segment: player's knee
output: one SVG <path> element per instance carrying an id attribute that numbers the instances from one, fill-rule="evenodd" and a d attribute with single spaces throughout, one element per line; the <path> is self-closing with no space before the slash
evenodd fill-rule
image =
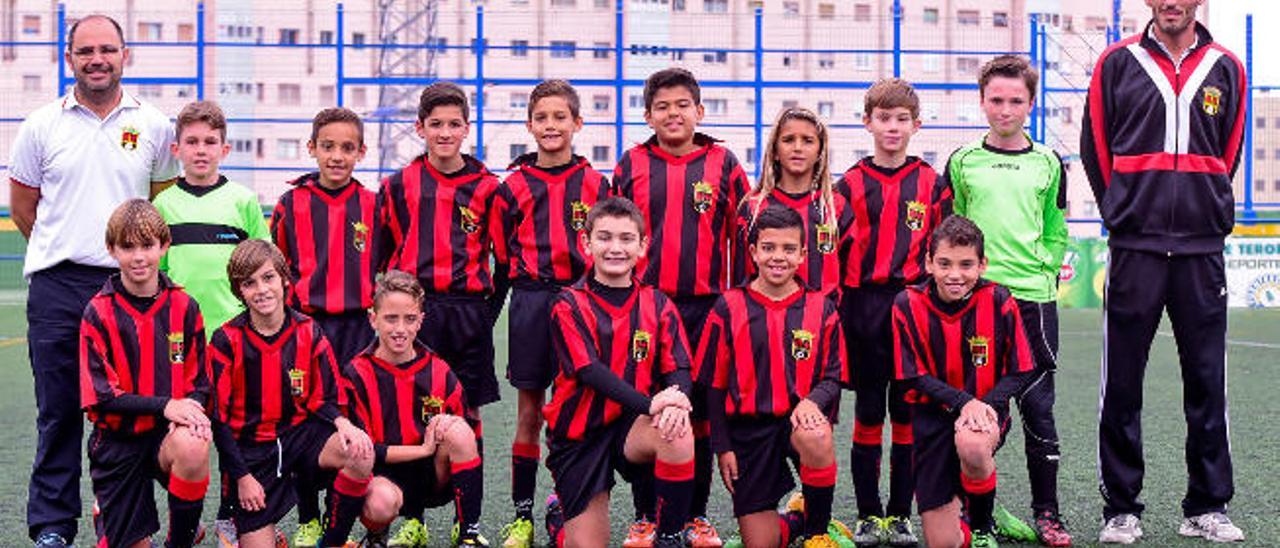
<path id="1" fill-rule="evenodd" d="M 368 522 L 380 524 L 389 523 L 395 519 L 402 505 L 402 495 L 396 487 L 385 480 L 371 482 L 366 495 L 363 515 Z"/>
<path id="2" fill-rule="evenodd" d="M 792 442 L 796 449 L 802 456 L 807 455 L 818 456 L 832 454 L 834 449 L 830 427 L 825 425 L 819 428 L 807 429 L 803 428 L 795 430 L 792 435 Z"/>
<path id="3" fill-rule="evenodd" d="M 962 464 L 967 467 L 984 468 L 993 458 L 991 445 L 987 434 L 963 430 L 956 433 L 955 442 L 957 454 Z"/>
<path id="4" fill-rule="evenodd" d="M 964 544 L 964 534 L 961 528 L 958 513 L 950 511 L 951 504 L 943 507 L 921 513 L 922 528 L 927 545 L 931 548 L 935 547 L 950 548 L 961 548 Z"/>
<path id="5" fill-rule="evenodd" d="M 348 459 L 345 468 L 350 476 L 360 478 L 366 478 L 371 475 L 375 460 L 375 456 L 371 452 L 364 455 L 354 456 Z"/>
<path id="6" fill-rule="evenodd" d="M 443 440 L 445 444 L 449 449 L 451 455 L 455 458 L 472 458 L 478 456 L 477 442 L 472 428 L 462 426 L 449 429 L 444 436 Z"/>
<path id="7" fill-rule="evenodd" d="M 668 440 L 658 436 L 658 456 L 663 460 L 670 462 L 686 462 L 694 458 L 694 437 L 691 432 L 683 436 L 678 436 L 673 439 Z"/>
<path id="8" fill-rule="evenodd" d="M 168 442 L 172 445 L 172 454 L 174 458 L 174 465 L 183 469 L 189 470 L 199 468 L 204 468 L 208 467 L 210 446 L 209 442 L 198 438 L 186 428 L 175 429 L 175 433 Z"/>
<path id="9" fill-rule="evenodd" d="M 518 409 L 517 420 L 517 428 L 525 432 L 536 432 L 542 425 L 542 418 L 541 409 L 535 406 L 522 406 Z"/>

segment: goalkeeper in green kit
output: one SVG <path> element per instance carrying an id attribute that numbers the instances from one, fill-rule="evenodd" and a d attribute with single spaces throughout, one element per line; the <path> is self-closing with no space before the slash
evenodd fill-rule
<path id="1" fill-rule="evenodd" d="M 981 140 L 960 148 L 950 156 L 944 174 L 954 193 L 954 212 L 975 221 L 985 235 L 989 266 L 985 277 L 1010 289 L 1017 302 L 1036 363 L 1033 377 L 1016 399 L 1022 418 L 1034 518 L 1034 531 L 1001 507 L 995 514 L 997 533 L 1017 540 L 1035 542 L 1048 546 L 1071 546 L 1071 538 L 1059 516 L 1057 482 L 1060 452 L 1053 412 L 1055 398 L 1054 379 L 1058 352 L 1057 281 L 1068 237 L 1064 213 L 1066 205 L 1066 179 L 1062 161 L 1052 149 L 1031 141 L 1022 128 L 1033 105 L 1039 76 L 1023 58 L 1009 55 L 997 57 L 984 66 L 979 77 L 981 104 L 991 129 Z"/>

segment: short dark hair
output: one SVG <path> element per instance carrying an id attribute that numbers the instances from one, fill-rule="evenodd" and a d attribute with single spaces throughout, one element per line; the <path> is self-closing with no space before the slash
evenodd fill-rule
<path id="1" fill-rule="evenodd" d="M 968 218 L 957 215 L 951 215 L 942 221 L 930 236 L 928 250 L 930 256 L 934 256 L 943 241 L 953 247 L 974 247 L 979 259 L 984 259 L 984 236 L 979 227 Z"/>
<path id="2" fill-rule="evenodd" d="M 201 122 L 206 124 L 212 129 L 218 131 L 224 143 L 226 139 L 227 124 L 225 116 L 221 108 L 216 102 L 209 100 L 202 100 L 190 103 L 184 106 L 176 118 L 176 138 L 180 139 L 185 128 L 195 123 Z"/>
<path id="3" fill-rule="evenodd" d="M 765 229 L 783 229 L 794 228 L 800 231 L 802 244 L 804 240 L 804 222 L 799 213 L 788 207 L 777 205 L 770 205 L 765 208 L 756 216 L 748 234 L 748 244 L 753 245 L 757 242 L 760 232 Z"/>
<path id="4" fill-rule="evenodd" d="M 153 242 L 163 245 L 171 243 L 171 233 L 168 225 L 163 217 L 151 202 L 141 198 L 134 198 L 126 201 L 116 208 L 109 218 L 105 234 L 105 243 L 110 248 L 119 247 L 126 244 L 138 246 Z"/>
<path id="5" fill-rule="evenodd" d="M 651 74 L 646 80 L 643 92 L 644 105 L 646 113 L 650 110 L 657 92 L 662 89 L 676 87 L 685 87 L 691 94 L 695 104 L 701 104 L 700 95 L 700 85 L 692 73 L 686 69 L 677 67 L 671 67 Z"/>
<path id="6" fill-rule="evenodd" d="M 227 272 L 231 293 L 244 305 L 245 301 L 240 289 L 240 285 L 252 277 L 254 273 L 266 264 L 271 264 L 273 268 L 287 286 L 289 278 L 288 266 L 285 258 L 277 246 L 267 240 L 257 239 L 248 239 L 238 244 L 234 249 L 227 263 Z"/>
<path id="7" fill-rule="evenodd" d="M 363 123 L 358 114 L 351 110 L 343 107 L 332 107 L 324 109 L 317 113 L 313 119 L 311 135 L 310 140 L 314 143 L 318 137 L 318 133 L 324 126 L 335 123 L 348 123 L 354 125 L 357 130 L 360 144 L 363 144 L 364 131 Z"/>
<path id="8" fill-rule="evenodd" d="M 980 71 L 979 80 L 980 96 L 985 96 L 985 88 L 992 78 L 996 77 L 1019 78 L 1023 80 L 1029 92 L 1031 98 L 1035 98 L 1039 77 L 1038 73 L 1025 58 L 1015 55 L 1007 54 L 998 56 L 987 62 Z"/>
<path id="9" fill-rule="evenodd" d="M 607 198 L 596 203 L 588 212 L 585 223 L 586 233 L 590 234 L 594 227 L 596 221 L 602 217 L 621 218 L 628 218 L 636 224 L 639 234 L 643 237 L 646 233 L 646 225 L 644 217 L 639 208 L 629 199 L 615 196 Z"/>
<path id="10" fill-rule="evenodd" d="M 68 32 L 67 41 L 67 48 L 68 52 L 72 51 L 74 43 L 74 37 L 81 23 L 94 19 L 103 19 L 111 23 L 118 35 L 122 46 L 126 45 L 125 39 L 121 25 L 113 18 L 109 16 L 101 14 L 90 14 L 73 22 Z"/>
<path id="11" fill-rule="evenodd" d="M 574 118 L 580 118 L 580 98 L 575 88 L 567 81 L 560 79 L 549 79 L 538 84 L 532 91 L 529 98 L 527 109 L 529 119 L 532 119 L 533 113 L 537 103 L 542 99 L 549 97 L 561 97 L 567 102 L 571 113 Z"/>
<path id="12" fill-rule="evenodd" d="M 454 83 L 446 81 L 437 81 L 428 86 L 421 92 L 418 111 L 418 121 L 424 121 L 436 107 L 453 105 L 460 108 L 464 121 L 469 122 L 469 109 L 467 95 L 461 87 Z"/>
<path id="13" fill-rule="evenodd" d="M 425 296 L 425 292 L 415 276 L 399 270 L 392 269 L 377 278 L 373 298 L 373 309 L 378 309 L 379 305 L 386 296 L 391 293 L 402 293 L 411 297 L 416 303 L 421 304 Z"/>

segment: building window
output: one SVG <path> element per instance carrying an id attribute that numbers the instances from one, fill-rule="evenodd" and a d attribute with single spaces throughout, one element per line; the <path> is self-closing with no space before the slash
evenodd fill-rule
<path id="1" fill-rule="evenodd" d="M 574 58 L 576 54 L 576 41 L 550 41 L 550 58 Z"/>
<path id="2" fill-rule="evenodd" d="M 607 9 L 611 7 L 611 3 L 610 0 L 594 0 L 594 4 L 593 4 L 596 9 Z"/>
<path id="3" fill-rule="evenodd" d="M 1093 32 L 1105 32 L 1108 27 L 1108 20 L 1103 17 L 1091 16 L 1086 18 L 1085 26 L 1087 30 Z"/>
<path id="4" fill-rule="evenodd" d="M 138 96 L 145 98 L 154 99 L 162 96 L 162 86 L 155 84 L 142 84 L 137 87 Z"/>
<path id="5" fill-rule="evenodd" d="M 937 151 L 924 151 L 922 155 L 922 159 L 927 163 L 931 165 L 937 165 Z"/>
<path id="6" fill-rule="evenodd" d="M 510 50 L 512 57 L 527 57 L 529 50 L 529 44 L 528 40 L 512 40 L 510 44 L 511 48 Z"/>
<path id="7" fill-rule="evenodd" d="M 37 35 L 40 33 L 41 19 L 39 15 L 24 15 L 22 19 L 22 34 L 27 35 Z"/>
<path id="8" fill-rule="evenodd" d="M 278 104 L 285 105 L 301 105 L 301 92 L 299 84 L 283 84 L 278 84 L 277 92 L 278 96 Z"/>
<path id="9" fill-rule="evenodd" d="M 351 90 L 352 106 L 359 107 L 364 107 L 367 103 L 367 92 L 365 88 L 361 87 L 356 87 Z"/>
<path id="10" fill-rule="evenodd" d="M 1002 28 L 1007 28 L 1009 25 L 1009 18 L 1007 12 L 995 11 L 992 16 L 992 21 L 993 27 Z"/>
<path id="11" fill-rule="evenodd" d="M 1255 160 L 1266 160 L 1266 148 L 1257 148 L 1255 151 Z"/>
<path id="12" fill-rule="evenodd" d="M 293 160 L 299 157 L 300 142 L 296 139 L 277 139 L 276 148 L 276 158 L 283 160 Z"/>
<path id="13" fill-rule="evenodd" d="M 757 156 L 757 152 L 755 147 L 747 147 L 745 153 L 746 163 L 750 165 L 754 165 L 758 162 Z"/>
<path id="14" fill-rule="evenodd" d="M 833 118 L 834 114 L 834 103 L 829 101 L 823 101 L 817 103 L 817 109 L 819 116 L 829 119 Z"/>
<path id="15" fill-rule="evenodd" d="M 859 160 L 866 157 L 870 155 L 869 151 L 866 149 L 854 149 L 854 156 L 855 160 Z"/>
<path id="16" fill-rule="evenodd" d="M 784 67 L 795 67 L 798 63 L 797 57 L 795 53 L 784 53 L 782 59 L 782 63 Z"/>
<path id="17" fill-rule="evenodd" d="M 835 4 L 823 3 L 818 5 L 818 14 L 820 19 L 825 19 L 827 20 L 834 19 L 835 15 Z"/>
<path id="18" fill-rule="evenodd" d="M 1278 179 L 1274 181 L 1273 186 L 1273 190 L 1276 191 L 1280 191 L 1280 179 Z"/>
<path id="19" fill-rule="evenodd" d="M 853 63 L 856 70 L 870 70 L 871 66 L 871 55 L 867 53 L 855 53 L 853 59 Z"/>
<path id="20" fill-rule="evenodd" d="M 177 39 L 181 42 L 192 42 L 195 38 L 194 25 L 187 23 L 183 23 L 177 25 Z"/>
<path id="21" fill-rule="evenodd" d="M 609 95 L 593 95 L 593 107 L 596 112 L 605 112 L 610 108 L 611 98 Z"/>
<path id="22" fill-rule="evenodd" d="M 703 4 L 705 13 L 728 13 L 728 0 L 704 0 Z"/>
<path id="23" fill-rule="evenodd" d="M 799 15 L 800 11 L 799 3 L 793 1 L 783 2 L 783 10 L 785 16 L 794 17 Z"/>
<path id="24" fill-rule="evenodd" d="M 822 52 L 818 54 L 818 67 L 824 69 L 829 69 L 834 68 L 834 54 L 830 52 Z"/>
<path id="25" fill-rule="evenodd" d="M 326 106 L 334 104 L 336 95 L 335 90 L 335 86 L 331 85 L 321 85 L 319 88 L 319 96 L 321 104 Z"/>
<path id="26" fill-rule="evenodd" d="M 608 162 L 612 160 L 609 146 L 598 145 L 592 147 L 592 161 L 597 163 Z"/>
<path id="27" fill-rule="evenodd" d="M 869 22 L 871 19 L 871 5 L 864 3 L 854 4 L 854 20 L 857 22 Z"/>
<path id="28" fill-rule="evenodd" d="M 329 45 L 334 43 L 334 32 L 330 30 L 320 30 L 319 33 L 319 43 L 325 45 Z"/>
<path id="29" fill-rule="evenodd" d="M 1256 129 L 1265 129 L 1267 126 L 1266 122 L 1266 118 L 1259 116 L 1256 120 Z"/>
<path id="30" fill-rule="evenodd" d="M 972 57 L 957 57 L 957 69 L 960 73 L 964 74 L 977 73 L 979 66 L 979 59 Z"/>
<path id="31" fill-rule="evenodd" d="M 923 13 L 923 21 L 925 24 L 936 25 L 939 23 L 939 8 L 924 8 Z"/>
<path id="32" fill-rule="evenodd" d="M 353 46 L 359 48 L 364 46 L 365 42 L 365 33 L 353 33 L 351 42 Z"/>
<path id="33" fill-rule="evenodd" d="M 706 113 L 710 115 L 723 115 L 727 114 L 727 106 L 728 102 L 727 99 L 704 99 L 704 105 Z"/>
<path id="34" fill-rule="evenodd" d="M 686 0 L 672 0 L 672 10 L 678 12 L 682 12 L 686 11 Z"/>
<path id="35" fill-rule="evenodd" d="M 509 103 L 509 108 L 516 110 L 524 110 L 528 108 L 528 94 L 521 92 L 514 92 L 510 94 Z"/>
<path id="36" fill-rule="evenodd" d="M 41 91 L 41 77 L 38 75 L 24 75 L 22 78 L 22 88 L 24 92 L 37 92 Z"/>
<path id="37" fill-rule="evenodd" d="M 940 71 L 941 67 L 941 55 L 937 54 L 923 54 L 921 57 L 921 63 L 923 71 L 929 73 L 936 73 Z"/>
<path id="38" fill-rule="evenodd" d="M 154 22 L 140 22 L 138 25 L 138 39 L 141 41 L 162 41 L 162 23 Z"/>
<path id="39" fill-rule="evenodd" d="M 553 7 L 560 7 L 571 8 L 576 7 L 576 0 L 551 0 L 550 4 Z"/>
<path id="40" fill-rule="evenodd" d="M 980 14 L 978 10 L 957 10 L 957 23 L 961 26 L 978 26 L 980 23 Z"/>
<path id="41" fill-rule="evenodd" d="M 782 101 L 782 107 L 785 109 L 795 108 L 799 105 L 797 100 L 790 99 Z"/>
<path id="42" fill-rule="evenodd" d="M 703 54 L 703 62 L 709 64 L 723 64 L 727 63 L 727 52 L 723 51 L 717 51 L 715 52 L 708 52 Z"/>
<path id="43" fill-rule="evenodd" d="M 628 107 L 634 109 L 639 109 L 644 108 L 644 104 L 643 97 L 637 94 L 631 94 L 628 98 Z"/>
<path id="44" fill-rule="evenodd" d="M 299 37 L 299 29 L 281 28 L 279 31 L 279 44 L 297 44 Z"/>
<path id="45" fill-rule="evenodd" d="M 520 157 L 527 153 L 527 144 L 511 144 L 509 147 L 509 156 L 511 161 L 513 162 Z"/>
<path id="46" fill-rule="evenodd" d="M 1256 179 L 1254 185 L 1255 183 L 1255 191 L 1261 192 L 1266 190 L 1266 179 Z"/>
<path id="47" fill-rule="evenodd" d="M 1126 18 L 1122 20 L 1122 33 L 1127 35 L 1136 32 L 1137 24 L 1135 20 L 1130 18 Z"/>
<path id="48" fill-rule="evenodd" d="M 594 42 L 593 59 L 610 59 L 612 46 L 609 42 Z"/>

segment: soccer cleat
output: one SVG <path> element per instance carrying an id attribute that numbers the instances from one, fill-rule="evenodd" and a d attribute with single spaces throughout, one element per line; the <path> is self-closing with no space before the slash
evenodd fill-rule
<path id="1" fill-rule="evenodd" d="M 318 518 L 299 524 L 292 541 L 293 546 L 316 546 L 320 541 L 323 535 L 323 528 Z"/>
<path id="2" fill-rule="evenodd" d="M 654 548 L 686 548 L 685 538 L 681 532 L 669 535 L 657 535 L 655 539 Z"/>
<path id="3" fill-rule="evenodd" d="M 1229 517 L 1220 512 L 1210 512 L 1184 519 L 1177 532 L 1183 537 L 1200 537 L 1215 542 L 1239 542 L 1245 540 L 1245 536 L 1242 530 L 1233 524 Z"/>
<path id="4" fill-rule="evenodd" d="M 487 540 L 484 536 L 477 533 L 469 533 L 461 536 L 454 544 L 454 546 L 475 547 L 488 547 L 490 546 Z"/>
<path id="5" fill-rule="evenodd" d="M 60 535 L 51 531 L 47 531 L 40 534 L 36 539 L 34 544 L 35 548 L 66 548 L 72 546 Z"/>
<path id="6" fill-rule="evenodd" d="M 375 531 L 366 531 L 366 535 L 361 542 L 361 548 L 388 548 L 388 528 L 384 527 Z"/>
<path id="7" fill-rule="evenodd" d="M 422 548 L 426 547 L 429 541 L 429 533 L 427 529 L 419 519 L 415 518 L 409 518 L 404 520 L 395 533 L 393 534 L 388 542 L 388 548 Z"/>
<path id="8" fill-rule="evenodd" d="M 982 531 L 974 531 L 972 534 L 970 546 L 972 548 L 998 548 L 999 544 L 994 533 Z"/>
<path id="9" fill-rule="evenodd" d="M 534 529 L 532 521 L 528 519 L 521 518 L 517 518 L 502 529 L 501 534 L 503 538 L 503 548 L 531 548 L 533 543 Z"/>
<path id="10" fill-rule="evenodd" d="M 643 517 L 634 521 L 630 526 L 628 530 L 627 536 L 622 544 L 623 548 L 653 548 L 656 537 L 656 524 Z"/>
<path id="11" fill-rule="evenodd" d="M 791 512 L 803 514 L 805 506 L 803 494 L 799 492 L 795 492 L 790 495 L 784 507 L 784 512 Z"/>
<path id="12" fill-rule="evenodd" d="M 913 547 L 918 546 L 919 541 L 913 530 L 913 526 L 908 518 L 903 516 L 890 516 L 880 520 L 883 527 L 882 531 L 885 535 L 887 544 L 893 547 Z"/>
<path id="13" fill-rule="evenodd" d="M 858 548 L 868 548 L 880 545 L 884 539 L 883 536 L 884 528 L 882 525 L 883 518 L 875 516 L 871 516 L 866 518 L 860 518 L 855 524 L 852 536 L 853 541 Z"/>
<path id="14" fill-rule="evenodd" d="M 744 548 L 744 544 L 740 536 L 736 536 L 729 538 L 725 543 L 723 548 Z"/>
<path id="15" fill-rule="evenodd" d="M 1013 541 L 1025 543 L 1035 543 L 1039 541 L 1036 531 L 1001 505 L 996 503 L 992 516 L 995 526 L 994 530 L 995 534 L 1002 538 Z"/>
<path id="16" fill-rule="evenodd" d="M 838 548 L 856 548 L 856 544 L 852 540 L 853 533 L 844 523 L 838 520 L 832 519 L 828 522 L 827 535 L 833 540 Z"/>
<path id="17" fill-rule="evenodd" d="M 234 523 L 230 520 L 214 520 L 214 538 L 219 548 L 238 548 L 238 534 Z"/>
<path id="18" fill-rule="evenodd" d="M 1105 520 L 1099 535 L 1099 541 L 1103 543 L 1132 544 L 1141 538 L 1143 534 L 1139 517 L 1133 514 L 1120 514 Z"/>
<path id="19" fill-rule="evenodd" d="M 686 546 L 689 548 L 722 548 L 723 542 L 714 526 L 704 516 L 699 516 L 694 518 L 687 523 L 683 531 Z"/>
<path id="20" fill-rule="evenodd" d="M 1072 539 L 1059 515 L 1055 512 L 1047 510 L 1037 513 L 1034 524 L 1040 544 L 1051 547 L 1068 547 L 1072 545 Z"/>
<path id="21" fill-rule="evenodd" d="M 546 510 L 544 521 L 548 536 L 548 545 L 553 547 L 557 546 L 560 534 L 563 529 L 564 524 L 563 509 L 558 500 L 558 496 L 553 493 L 546 499 Z"/>
<path id="22" fill-rule="evenodd" d="M 279 529 L 275 529 L 275 548 L 290 548 L 286 537 L 283 531 Z"/>

